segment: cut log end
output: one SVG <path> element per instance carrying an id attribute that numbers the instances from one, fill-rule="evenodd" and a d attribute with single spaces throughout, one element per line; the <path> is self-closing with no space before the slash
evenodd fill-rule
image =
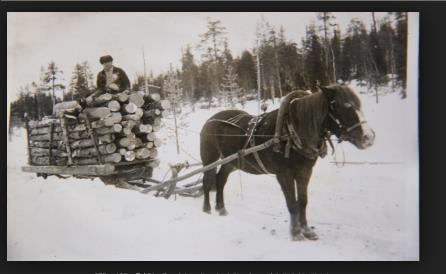
<path id="1" fill-rule="evenodd" d="M 124 156 L 125 160 L 129 162 L 134 161 L 136 157 L 136 153 L 133 151 L 126 151 L 125 155 Z"/>

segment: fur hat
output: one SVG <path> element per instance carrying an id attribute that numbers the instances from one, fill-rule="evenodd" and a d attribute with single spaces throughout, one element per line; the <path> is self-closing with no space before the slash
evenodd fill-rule
<path id="1" fill-rule="evenodd" d="M 106 55 L 101 57 L 100 56 L 99 62 L 102 64 L 109 62 L 112 62 L 113 60 L 112 56 L 108 55 Z"/>

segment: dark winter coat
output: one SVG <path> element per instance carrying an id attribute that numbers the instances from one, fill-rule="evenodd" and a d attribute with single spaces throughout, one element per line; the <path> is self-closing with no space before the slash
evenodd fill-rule
<path id="1" fill-rule="evenodd" d="M 118 85 L 119 89 L 118 93 L 119 92 L 121 92 L 127 89 L 130 89 L 130 83 L 129 79 L 123 69 L 117 67 L 113 67 L 113 74 L 117 74 L 117 80 L 113 82 Z M 104 70 L 103 70 L 98 73 L 97 78 L 97 89 L 103 91 L 105 90 L 106 86 L 106 74 Z"/>

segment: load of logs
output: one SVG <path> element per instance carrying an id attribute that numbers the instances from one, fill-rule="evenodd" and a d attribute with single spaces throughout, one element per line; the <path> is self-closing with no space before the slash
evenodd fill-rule
<path id="1" fill-rule="evenodd" d="M 157 148 L 162 144 L 161 140 L 156 136 L 156 132 L 160 130 L 161 120 L 164 111 L 170 107 L 169 101 L 161 99 L 160 95 L 155 93 L 148 95 L 142 92 L 133 92 L 126 91 L 116 94 L 105 93 L 95 98 L 87 97 L 86 106 L 82 108 L 76 101 L 64 102 L 54 106 L 54 116 L 45 120 L 28 122 L 28 135 L 30 164 L 42 166 L 55 165 L 89 165 L 109 163 L 130 162 L 142 160 L 153 159 L 148 165 L 154 168 L 159 165 Z"/>

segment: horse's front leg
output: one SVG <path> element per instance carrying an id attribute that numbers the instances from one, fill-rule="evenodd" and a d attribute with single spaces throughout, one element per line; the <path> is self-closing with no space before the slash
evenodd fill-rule
<path id="1" fill-rule="evenodd" d="M 290 215 L 290 230 L 292 239 L 296 241 L 304 239 L 303 232 L 301 228 L 300 221 L 298 214 L 299 214 L 298 206 L 295 195 L 295 190 L 294 177 L 290 174 L 278 174 L 277 177 L 286 200 L 287 207 L 289 211 Z"/>
<path id="2" fill-rule="evenodd" d="M 303 168 L 299 169 L 295 176 L 295 180 L 297 185 L 298 194 L 297 207 L 298 209 L 299 223 L 301 227 L 303 235 L 308 239 L 313 240 L 317 240 L 318 236 L 310 226 L 308 226 L 306 215 L 306 208 L 308 200 L 308 195 L 307 191 L 312 172 L 312 168 Z"/>

